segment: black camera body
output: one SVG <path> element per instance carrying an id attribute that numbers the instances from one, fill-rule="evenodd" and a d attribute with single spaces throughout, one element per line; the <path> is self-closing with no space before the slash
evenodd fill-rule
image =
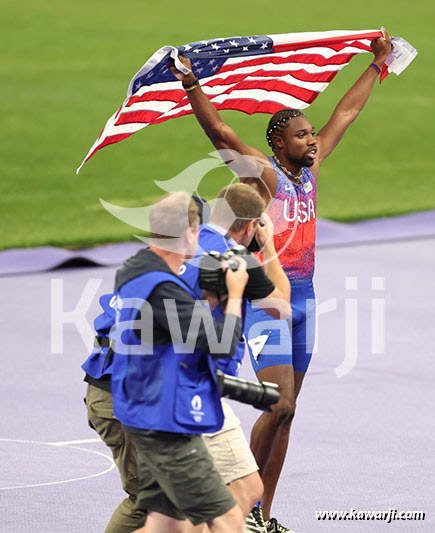
<path id="1" fill-rule="evenodd" d="M 264 382 L 256 382 L 224 374 L 224 373 L 218 369 L 216 373 L 218 386 L 222 397 L 230 398 L 239 402 L 251 405 L 255 408 L 269 412 L 271 411 L 270 406 L 279 402 L 280 394 L 277 389 L 278 385 L 274 383 Z"/>
<path id="2" fill-rule="evenodd" d="M 228 294 L 225 278 L 226 273 L 222 270 L 220 262 L 227 261 L 230 268 L 234 271 L 238 269 L 238 263 L 234 260 L 234 256 L 246 256 L 250 253 L 246 247 L 242 245 L 237 245 L 223 253 L 215 251 L 211 251 L 203 255 L 200 262 L 199 269 L 199 276 L 198 280 L 200 288 L 212 291 L 220 295 Z"/>

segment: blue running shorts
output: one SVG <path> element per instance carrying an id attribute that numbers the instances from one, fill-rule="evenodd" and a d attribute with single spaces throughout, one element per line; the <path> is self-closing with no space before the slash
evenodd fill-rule
<path id="1" fill-rule="evenodd" d="M 314 345 L 316 316 L 315 295 L 312 281 L 301 284 L 291 284 L 291 299 L 292 317 L 287 320 L 278 320 L 274 319 L 264 311 L 253 305 L 249 305 L 247 311 L 244 330 L 253 369 L 257 373 L 260 369 L 284 364 L 293 365 L 295 372 L 306 372 L 310 362 Z"/>

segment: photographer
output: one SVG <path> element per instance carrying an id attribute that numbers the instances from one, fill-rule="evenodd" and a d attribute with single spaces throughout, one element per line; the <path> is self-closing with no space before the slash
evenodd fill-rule
<path id="1" fill-rule="evenodd" d="M 201 279 L 199 266 L 203 263 L 203 252 L 225 252 L 237 245 L 249 246 L 254 236 L 262 249 L 265 262 L 265 272 L 251 254 L 245 257 L 248 265 L 249 280 L 243 293 L 242 314 L 244 319 L 248 300 L 255 300 L 258 306 L 264 306 L 266 312 L 275 318 L 287 318 L 290 313 L 289 299 L 290 289 L 288 280 L 280 266 L 271 237 L 273 232 L 268 217 L 263 214 L 265 203 L 258 193 L 251 187 L 245 184 L 237 183 L 223 189 L 219 195 L 208 223 L 201 226 L 199 240 L 199 246 L 194 258 L 181 268 L 182 277 L 199 292 Z M 255 460 L 240 426 L 240 422 L 227 402 L 222 402 L 225 416 L 224 426 L 217 433 L 203 435 L 204 440 L 224 481 L 228 484 L 244 514 L 248 514 L 261 497 L 263 487 Z M 220 359 L 217 366 L 226 374 L 237 376 L 245 348 L 245 342 L 240 342 L 236 355 L 231 359 Z M 208 299 L 213 311 L 213 316 L 218 319 L 222 317 L 221 295 L 205 289 L 202 297 Z"/>
<path id="2" fill-rule="evenodd" d="M 96 333 L 94 349 L 82 366 L 85 373 L 84 380 L 87 384 L 85 401 L 89 426 L 96 431 L 103 441 L 109 448 L 120 474 L 122 487 L 129 497 L 124 498 L 112 514 L 110 520 L 105 529 L 105 533 L 131 533 L 136 530 L 144 515 L 143 511 L 135 510 L 135 503 L 139 487 L 136 450 L 128 434 L 124 429 L 122 425 L 114 416 L 111 389 L 111 379 L 113 368 L 113 351 L 110 345 L 110 331 L 115 322 L 115 293 L 101 295 L 99 302 L 103 312 L 97 316 L 93 323 Z M 199 220 L 202 224 L 203 214 L 208 215 L 209 208 L 207 203 L 204 199 L 194 195 L 192 197 L 198 209 Z"/>
<path id="3" fill-rule="evenodd" d="M 148 250 L 142 250 L 124 264 L 115 277 L 117 325 L 111 335 L 115 350 L 112 379 L 114 414 L 122 423 L 137 449 L 140 484 L 136 507 L 147 511 L 147 521 L 142 531 L 149 533 L 156 531 L 183 532 L 186 517 L 195 525 L 205 522 L 214 533 L 242 532 L 243 516 L 232 495 L 219 476 L 199 434 L 205 431 L 217 431 L 222 427 L 223 416 L 211 353 L 219 357 L 230 357 L 235 351 L 242 332 L 241 300 L 247 280 L 246 262 L 239 258 L 237 271 L 227 270 L 225 277 L 229 295 L 222 322 L 202 320 L 193 340 L 174 339 L 174 324 L 178 325 L 179 331 L 189 331 L 200 306 L 196 292 L 176 275 L 186 257 L 193 254 L 197 246 L 198 232 L 198 215 L 196 206 L 186 193 L 176 193 L 164 198 L 152 207 L 150 219 L 152 243 Z M 228 341 L 228 330 L 230 334 L 229 350 L 216 352 L 208 341 L 214 337 Z M 169 239 L 175 228 L 179 228 L 179 238 Z M 189 212 L 188 224 L 181 224 Z"/>

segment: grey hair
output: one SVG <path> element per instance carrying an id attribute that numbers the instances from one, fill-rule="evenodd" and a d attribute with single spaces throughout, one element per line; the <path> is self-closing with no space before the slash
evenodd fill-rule
<path id="1" fill-rule="evenodd" d="M 185 192 L 175 192 L 164 196 L 156 203 L 152 207 L 150 213 L 150 223 L 151 237 L 155 239 L 164 239 L 180 237 L 189 227 L 197 227 L 199 223 L 199 216 L 197 206 L 191 195 Z"/>

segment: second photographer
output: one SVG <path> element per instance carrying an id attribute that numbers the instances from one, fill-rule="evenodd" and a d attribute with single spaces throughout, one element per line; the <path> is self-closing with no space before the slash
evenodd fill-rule
<path id="1" fill-rule="evenodd" d="M 290 285 L 279 263 L 271 236 L 273 231 L 270 221 L 264 213 L 265 203 L 258 193 L 248 185 L 237 183 L 224 188 L 219 195 L 208 223 L 200 227 L 199 246 L 194 258 L 180 269 L 183 278 L 198 291 L 203 290 L 203 298 L 207 298 L 213 310 L 213 316 L 218 320 L 222 318 L 224 295 L 217 292 L 225 292 L 225 285 L 219 282 L 213 273 L 200 276 L 200 265 L 204 266 L 204 253 L 213 252 L 216 257 L 223 253 L 226 258 L 229 250 L 240 245 L 249 246 L 254 236 L 263 252 L 265 271 L 251 254 L 244 256 L 248 266 L 249 279 L 243 295 L 242 310 L 242 319 L 244 319 L 248 302 L 253 300 L 274 318 L 287 318 L 290 314 L 289 298 L 290 294 Z M 225 419 L 223 428 L 216 433 L 203 435 L 204 440 L 223 479 L 229 486 L 240 508 L 246 516 L 261 497 L 263 488 L 255 460 L 240 426 L 240 422 L 227 402 L 223 401 Z M 246 345 L 242 339 L 235 356 L 231 359 L 220 359 L 217 363 L 220 370 L 229 376 L 237 376 Z M 214 268 L 217 273 L 219 269 L 219 259 L 214 259 Z M 206 256 L 206 263 L 211 263 Z"/>

